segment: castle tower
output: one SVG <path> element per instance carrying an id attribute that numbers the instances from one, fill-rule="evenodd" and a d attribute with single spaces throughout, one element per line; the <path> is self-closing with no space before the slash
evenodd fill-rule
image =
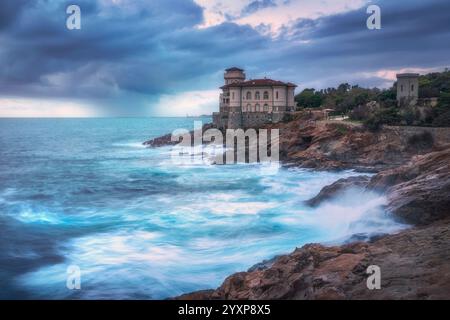
<path id="1" fill-rule="evenodd" d="M 419 74 L 415 73 L 405 73 L 401 74 L 397 74 L 397 100 L 399 104 L 403 104 L 407 103 L 407 104 L 416 102 L 418 98 L 419 86 Z"/>
<path id="2" fill-rule="evenodd" d="M 245 75 L 244 70 L 236 67 L 232 67 L 225 70 L 224 78 L 225 80 L 225 85 L 231 84 L 234 83 L 239 83 L 245 81 L 246 76 Z"/>

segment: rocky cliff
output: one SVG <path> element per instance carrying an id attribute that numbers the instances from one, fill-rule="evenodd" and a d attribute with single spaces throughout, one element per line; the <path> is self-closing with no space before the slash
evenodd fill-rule
<path id="1" fill-rule="evenodd" d="M 388 200 L 387 210 L 403 221 L 418 225 L 394 235 L 385 236 L 370 242 L 357 242 L 334 247 L 312 244 L 297 249 L 290 254 L 276 258 L 275 261 L 250 271 L 237 273 L 227 278 L 219 288 L 183 295 L 178 299 L 450 299 L 450 147 L 445 149 L 420 156 L 416 156 L 408 164 L 381 172 L 369 179 L 356 177 L 340 180 L 322 190 L 320 194 L 309 202 L 310 205 L 317 205 L 332 198 L 355 184 L 368 190 L 375 190 L 386 193 Z M 369 265 L 378 265 L 381 269 L 382 281 L 380 290 L 368 290 L 366 284 L 367 275 L 366 270 Z"/>
<path id="2" fill-rule="evenodd" d="M 297 249 L 292 253 L 261 263 L 247 271 L 231 275 L 216 290 L 206 290 L 183 295 L 177 299 L 450 299 L 450 146 L 445 139 L 437 139 L 422 128 L 409 128 L 405 130 L 386 127 L 374 133 L 352 123 L 309 120 L 301 115 L 289 122 L 266 125 L 267 129 L 275 128 L 280 130 L 280 157 L 285 164 L 318 169 L 354 169 L 378 173 L 372 177 L 362 176 L 339 180 L 323 189 L 317 196 L 306 202 L 313 207 L 332 199 L 348 189 L 356 187 L 385 194 L 387 199 L 386 210 L 398 220 L 411 224 L 411 228 L 394 235 L 385 236 L 369 242 L 356 242 L 332 248 L 314 243 Z M 379 265 L 382 273 L 382 290 L 368 290 L 366 284 L 368 265 Z M 145 143 L 150 146 L 158 146 L 170 141 L 170 136 Z"/>
<path id="3" fill-rule="evenodd" d="M 272 266 L 264 270 L 237 273 L 227 278 L 219 288 L 180 296 L 179 299 L 449 299 L 450 288 L 450 221 L 447 220 L 424 227 L 411 229 L 395 235 L 390 235 L 371 243 L 360 242 L 334 247 L 328 247 L 316 244 L 307 245 L 287 255 L 279 257 Z M 382 278 L 380 290 L 368 290 L 366 285 L 367 277 L 366 270 L 369 265 L 379 265 Z"/>
<path id="4" fill-rule="evenodd" d="M 389 168 L 394 168 L 407 162 L 415 155 L 424 154 L 438 149 L 442 141 L 433 141 L 433 137 L 428 136 L 425 131 L 418 129 L 417 135 L 404 135 L 392 128 L 386 127 L 378 131 L 374 132 L 365 129 L 361 126 L 351 123 L 322 121 L 306 122 L 302 118 L 287 123 L 268 126 L 280 129 L 280 151 L 282 160 L 303 167 L 319 169 L 358 169 L 366 171 L 378 171 Z"/>

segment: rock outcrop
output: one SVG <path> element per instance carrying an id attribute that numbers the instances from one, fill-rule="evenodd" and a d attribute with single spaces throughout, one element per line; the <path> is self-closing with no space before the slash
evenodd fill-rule
<path id="1" fill-rule="evenodd" d="M 219 288 L 181 296 L 180 299 L 450 299 L 450 147 L 442 150 L 415 157 L 406 165 L 381 172 L 369 179 L 365 176 L 342 179 L 323 189 L 318 196 L 308 201 L 312 205 L 317 205 L 332 198 L 349 188 L 356 186 L 385 193 L 388 199 L 387 210 L 400 219 L 419 226 L 401 232 L 395 235 L 384 236 L 369 242 L 356 242 L 334 247 L 312 244 L 296 249 L 293 253 L 279 257 L 271 264 L 235 274 L 227 278 Z M 369 265 L 378 265 L 382 273 L 381 290 L 369 290 L 366 285 L 367 275 L 366 270 Z"/>
<path id="2" fill-rule="evenodd" d="M 365 189 L 370 181 L 370 177 L 366 176 L 352 176 L 354 177 L 344 178 L 340 179 L 330 185 L 325 187 L 320 191 L 318 195 L 311 199 L 305 201 L 307 205 L 315 207 L 324 202 L 332 199 L 347 191 L 352 188 L 360 188 Z"/>
<path id="3" fill-rule="evenodd" d="M 292 121 L 266 125 L 264 129 L 279 129 L 279 135 L 280 159 L 286 164 L 309 168 L 332 170 L 339 169 L 352 169 L 376 172 L 390 168 L 394 168 L 408 162 L 413 155 L 426 154 L 441 147 L 430 137 L 424 145 L 420 129 L 415 140 L 409 136 L 402 135 L 400 131 L 394 128 L 385 127 L 378 131 L 374 132 L 367 130 L 363 126 L 348 122 L 336 121 L 318 121 L 309 119 L 308 115 L 300 113 L 296 115 Z M 158 147 L 166 145 L 173 145 L 179 142 L 171 142 L 171 134 L 163 136 L 144 142 L 145 147 Z M 211 128 L 213 124 L 204 124 L 203 132 Z"/>
<path id="4" fill-rule="evenodd" d="M 324 121 L 307 121 L 299 115 L 293 121 L 267 125 L 267 129 L 275 128 L 280 130 L 280 157 L 286 164 L 319 169 L 357 169 L 378 173 L 372 177 L 362 176 L 341 179 L 326 187 L 315 197 L 306 202 L 313 207 L 346 192 L 349 188 L 384 193 L 387 199 L 386 210 L 398 219 L 416 226 L 394 235 L 379 236 L 367 242 L 363 242 L 354 237 L 351 242 L 341 246 L 329 247 L 317 244 L 309 244 L 290 253 L 258 264 L 246 272 L 237 273 L 227 278 L 220 287 L 214 290 L 204 290 L 180 296 L 176 299 L 450 299 L 450 146 L 443 143 L 437 143 L 432 139 L 413 139 L 403 136 L 393 128 L 385 128 L 376 132 L 371 132 L 357 125 Z M 380 290 L 369 290 L 366 285 L 367 275 L 366 270 L 371 264 L 381 267 L 382 281 Z M 145 143 L 150 146 L 165 145 L 171 139 L 168 135 Z"/>
<path id="5" fill-rule="evenodd" d="M 395 235 L 390 235 L 370 243 L 359 242 L 335 247 L 328 247 L 316 244 L 307 245 L 296 250 L 291 254 L 279 257 L 271 267 L 264 270 L 237 273 L 227 278 L 217 290 L 208 290 L 180 296 L 179 299 L 448 299 L 450 291 L 450 221 L 446 220 L 426 227 L 411 229 Z M 367 269 L 371 265 L 378 265 L 381 271 L 381 290 L 369 290 L 366 285 L 368 276 Z"/>
<path id="6" fill-rule="evenodd" d="M 431 152 L 437 147 L 434 143 L 426 146 L 416 146 L 408 139 L 392 129 L 386 128 L 376 132 L 369 131 L 360 126 L 344 123 L 321 121 L 310 123 L 300 120 L 276 125 L 280 130 L 280 146 L 281 158 L 286 162 L 290 162 L 302 167 L 321 169 L 353 169 L 376 172 L 390 168 L 394 168 L 407 162 L 415 155 Z"/>
<path id="7" fill-rule="evenodd" d="M 387 192 L 388 203 L 387 210 L 408 223 L 419 225 L 424 225 L 445 218 L 450 217 L 450 148 L 444 150 L 417 157 L 409 164 L 396 169 L 381 173 L 374 177 L 368 186 L 378 189 L 383 186 L 388 187 Z"/>
<path id="8" fill-rule="evenodd" d="M 316 206 L 341 194 L 351 188 L 357 187 L 369 191 L 385 193 L 388 201 L 387 211 L 393 213 L 400 221 L 416 225 L 427 224 L 450 216 L 450 147 L 446 149 L 415 157 L 407 164 L 396 168 L 383 171 L 370 178 L 366 176 L 359 176 L 341 179 L 330 185 L 323 188 L 317 196 L 307 201 L 307 205 Z"/>
<path id="9" fill-rule="evenodd" d="M 179 143 L 179 141 L 172 141 L 172 134 L 167 134 L 162 136 L 154 138 L 144 142 L 143 143 L 144 146 L 154 148 L 156 147 L 169 146 L 175 145 Z M 202 128 L 202 132 L 204 132 L 214 126 L 210 123 L 208 124 L 204 124 Z M 188 133 L 191 137 L 193 137 L 194 133 L 194 131 L 193 130 Z M 193 138 L 192 138 L 192 142 L 193 142 Z"/>

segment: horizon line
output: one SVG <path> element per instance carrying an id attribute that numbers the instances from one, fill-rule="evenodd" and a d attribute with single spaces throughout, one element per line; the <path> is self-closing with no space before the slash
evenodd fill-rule
<path id="1" fill-rule="evenodd" d="M 67 116 L 62 117 L 60 116 L 41 116 L 43 117 L 35 116 L 0 116 L 0 119 L 101 119 L 124 118 L 195 118 L 206 117 L 210 117 L 213 115 L 208 115 L 204 114 L 206 115 L 178 116 L 73 116 L 75 117 Z"/>

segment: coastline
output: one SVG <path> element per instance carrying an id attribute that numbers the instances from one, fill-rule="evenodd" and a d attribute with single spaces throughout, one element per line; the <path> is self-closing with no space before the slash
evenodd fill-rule
<path id="1" fill-rule="evenodd" d="M 384 194 L 389 199 L 385 209 L 398 220 L 410 224 L 410 228 L 393 235 L 384 235 L 368 241 L 356 241 L 340 246 L 329 247 L 318 244 L 308 244 L 289 254 L 258 263 L 246 272 L 241 272 L 228 276 L 220 287 L 214 290 L 205 290 L 182 295 L 174 299 L 354 299 L 377 298 L 408 299 L 445 298 L 450 289 L 450 259 L 448 255 L 450 239 L 450 213 L 447 209 L 450 205 L 450 145 L 446 143 L 447 137 L 434 139 L 432 144 L 420 140 L 421 132 L 414 132 L 408 137 L 391 128 L 384 128 L 378 132 L 370 132 L 360 127 L 342 123 L 321 122 L 304 126 L 300 117 L 292 121 L 266 127 L 280 129 L 280 152 L 283 165 L 324 170 L 339 170 L 352 169 L 356 171 L 376 173 L 372 178 L 358 176 L 339 180 L 323 188 L 321 192 L 307 203 L 314 206 L 327 201 L 355 186 Z M 378 264 L 383 268 L 384 290 L 368 291 L 365 285 L 367 265 Z M 430 275 L 429 264 L 441 275 L 438 279 Z M 419 255 L 424 250 L 431 250 L 430 255 Z M 411 278 L 417 279 L 413 286 L 409 285 Z M 165 141 L 160 139 L 157 145 L 147 144 L 156 147 Z"/>

